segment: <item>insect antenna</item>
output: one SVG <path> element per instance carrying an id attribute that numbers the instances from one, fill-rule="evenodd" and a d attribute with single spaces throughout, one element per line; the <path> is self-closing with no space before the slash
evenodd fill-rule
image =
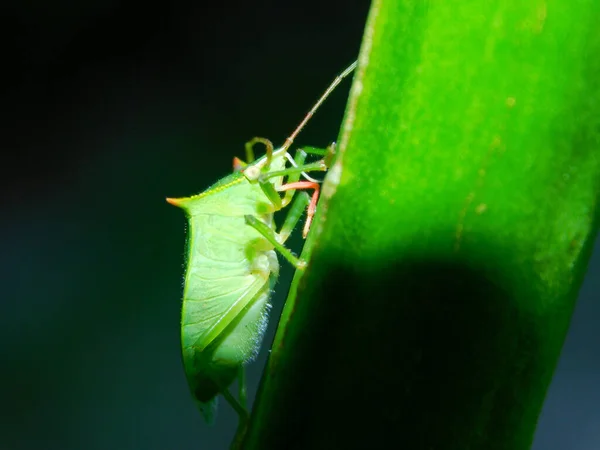
<path id="1" fill-rule="evenodd" d="M 312 108 L 293 132 L 285 141 L 281 149 L 287 150 L 293 144 L 294 140 L 302 130 L 321 105 L 326 99 L 340 83 L 345 78 L 354 71 L 357 65 L 357 61 L 354 61 L 351 65 L 346 68 L 341 74 L 337 76 L 326 90 Z"/>

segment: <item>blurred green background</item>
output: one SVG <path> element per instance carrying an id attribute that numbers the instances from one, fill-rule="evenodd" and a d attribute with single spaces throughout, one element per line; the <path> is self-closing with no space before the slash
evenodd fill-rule
<path id="1" fill-rule="evenodd" d="M 111 1 L 7 2 L 0 7 L 4 63 L 2 173 L 0 330 L 1 382 L 0 450 L 41 449 L 226 449 L 238 419 L 223 400 L 214 427 L 204 425 L 189 395 L 179 355 L 179 316 L 186 221 L 181 211 L 165 203 L 164 197 L 193 195 L 230 171 L 233 156 L 243 156 L 243 143 L 258 134 L 281 144 L 335 75 L 357 56 L 370 2 L 268 1 L 212 4 L 179 0 L 160 4 Z M 565 347 L 540 422 L 534 449 L 600 449 L 600 361 L 597 350 L 600 346 L 600 247 L 597 243 Z M 325 104 L 296 143 L 323 146 L 336 139 L 350 82 L 346 82 Z M 293 270 L 284 263 L 264 350 L 249 370 L 249 395 L 253 397 Z M 290 245 L 299 251 L 299 237 Z"/>

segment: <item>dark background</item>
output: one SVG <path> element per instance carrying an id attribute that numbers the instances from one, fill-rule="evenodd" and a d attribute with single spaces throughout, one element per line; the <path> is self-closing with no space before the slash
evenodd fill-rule
<path id="1" fill-rule="evenodd" d="M 230 171 L 232 156 L 243 156 L 243 144 L 257 134 L 281 144 L 331 80 L 357 56 L 370 2 L 274 1 L 213 4 L 210 10 L 202 1 L 175 1 L 159 4 L 104 0 L 44 2 L 3 1 L 0 22 L 4 82 L 2 91 L 1 230 L 0 353 L 0 450 L 41 449 L 227 449 L 237 418 L 223 400 L 214 428 L 204 425 L 188 393 L 179 355 L 179 321 L 185 222 L 182 212 L 164 203 L 165 196 L 186 196 L 200 191 Z M 534 449 L 600 449 L 600 364 L 597 356 L 600 345 L 600 244 L 595 251 L 556 376 L 544 408 Z M 297 142 L 324 147 L 337 136 L 349 82 L 335 92 Z M 250 396 L 254 395 L 276 320 L 272 320 L 264 351 L 249 371 Z M 293 271 L 284 263 L 272 317 L 278 316 Z"/>

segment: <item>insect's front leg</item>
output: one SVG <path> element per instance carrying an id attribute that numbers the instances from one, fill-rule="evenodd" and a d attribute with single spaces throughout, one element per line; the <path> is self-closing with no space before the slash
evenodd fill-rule
<path id="1" fill-rule="evenodd" d="M 285 217 L 285 219 L 279 233 L 275 234 L 272 229 L 254 216 L 250 215 L 245 216 L 246 223 L 254 228 L 270 242 L 279 253 L 298 269 L 303 270 L 307 263 L 295 256 L 284 244 L 299 221 L 304 211 L 309 203 L 309 196 L 304 192 L 300 192 L 296 196 Z"/>
<path id="2" fill-rule="evenodd" d="M 306 152 L 299 150 L 296 154 L 296 159 L 289 158 L 293 163 L 293 167 L 289 167 L 281 170 L 266 172 L 261 174 L 258 178 L 259 181 L 266 181 L 272 178 L 286 176 L 288 183 L 298 181 L 301 175 L 305 178 L 311 181 L 318 182 L 306 174 L 309 172 L 321 171 L 322 172 L 327 171 L 328 167 L 325 163 L 325 159 L 321 159 L 315 162 L 303 164 L 303 162 L 306 157 Z"/>
<path id="3" fill-rule="evenodd" d="M 285 207 L 292 199 L 297 190 L 313 189 L 313 193 L 307 209 L 307 217 L 303 230 L 303 238 L 307 237 L 313 218 L 316 212 L 316 207 L 320 191 L 320 181 L 308 176 L 306 172 L 315 171 L 324 171 L 328 169 L 328 162 L 331 163 L 335 153 L 335 143 L 333 143 L 325 149 L 310 147 L 298 150 L 293 161 L 294 167 L 288 168 L 278 171 L 273 171 L 262 175 L 259 179 L 263 190 L 271 199 L 273 194 L 267 191 L 273 190 L 273 186 L 269 183 L 263 181 L 276 176 L 287 176 L 287 182 L 276 189 L 281 192 L 287 192 L 281 202 L 281 207 Z M 303 164 L 308 153 L 322 155 L 322 159 L 314 163 Z M 299 181 L 301 175 L 308 181 Z M 274 202 L 276 205 L 277 198 Z"/>
<path id="4" fill-rule="evenodd" d="M 303 238 L 306 238 L 312 222 L 312 220 L 316 211 L 316 207 L 320 191 L 320 186 L 319 182 L 313 181 L 297 181 L 299 182 L 287 183 L 283 185 L 278 189 L 281 191 L 285 191 L 305 189 L 313 189 L 313 194 L 310 201 L 308 205 L 307 214 L 307 218 L 304 225 L 303 230 Z"/>
<path id="5" fill-rule="evenodd" d="M 266 147 L 267 161 L 267 168 L 270 163 L 274 149 L 273 145 L 270 140 L 264 138 L 256 137 L 246 143 L 245 145 L 246 161 L 244 161 L 237 157 L 233 157 L 233 168 L 234 172 L 238 172 L 246 168 L 250 164 L 255 161 L 255 157 L 253 148 L 257 144 L 262 144 Z"/>
<path id="6" fill-rule="evenodd" d="M 294 158 L 286 154 L 293 166 L 282 170 L 265 173 L 260 176 L 259 180 L 262 181 L 275 177 L 282 176 L 287 176 L 285 185 L 278 189 L 280 191 L 287 191 L 282 201 L 282 206 L 284 207 L 289 204 L 293 197 L 296 189 L 313 189 L 316 183 L 321 182 L 309 176 L 306 172 L 325 171 L 331 166 L 335 153 L 335 141 L 325 149 L 314 147 L 304 147 L 297 151 Z M 304 164 L 307 154 L 321 155 L 323 158 L 313 163 Z M 299 185 L 295 183 L 300 181 L 300 176 L 304 177 L 305 179 L 314 184 L 308 185 L 304 183 Z M 293 188 L 288 185 L 296 186 Z"/>
<path id="7" fill-rule="evenodd" d="M 255 158 L 253 148 L 256 144 L 262 144 L 266 147 L 267 162 L 265 166 L 268 167 L 271 161 L 274 149 L 273 145 L 269 139 L 259 137 L 255 137 L 249 141 L 245 144 L 245 148 L 247 161 L 247 165 L 255 161 Z"/>
<path id="8" fill-rule="evenodd" d="M 332 165 L 335 154 L 336 142 L 333 142 L 325 149 L 317 147 L 304 147 L 302 148 L 306 153 L 311 154 L 323 156 L 323 160 L 328 168 Z"/>

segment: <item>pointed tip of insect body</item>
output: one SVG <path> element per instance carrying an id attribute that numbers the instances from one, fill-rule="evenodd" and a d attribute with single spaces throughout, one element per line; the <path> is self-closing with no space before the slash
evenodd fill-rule
<path id="1" fill-rule="evenodd" d="M 177 207 L 181 208 L 185 208 L 185 204 L 186 198 L 166 198 L 166 201 L 170 204 Z"/>
<path id="2" fill-rule="evenodd" d="M 195 401 L 204 420 L 207 425 L 214 425 L 217 408 L 218 404 L 218 400 L 216 397 L 206 402 Z"/>

